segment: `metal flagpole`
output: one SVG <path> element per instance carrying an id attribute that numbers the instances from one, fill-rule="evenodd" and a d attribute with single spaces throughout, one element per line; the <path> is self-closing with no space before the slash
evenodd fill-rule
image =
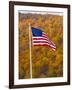
<path id="1" fill-rule="evenodd" d="M 32 63 L 31 52 L 31 27 L 29 22 L 29 42 L 30 54 L 30 76 L 32 80 Z"/>

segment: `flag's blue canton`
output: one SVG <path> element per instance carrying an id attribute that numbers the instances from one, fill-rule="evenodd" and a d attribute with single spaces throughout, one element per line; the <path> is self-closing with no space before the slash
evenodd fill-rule
<path id="1" fill-rule="evenodd" d="M 32 27 L 32 35 L 36 37 L 41 36 L 42 36 L 42 31 L 39 29 Z"/>

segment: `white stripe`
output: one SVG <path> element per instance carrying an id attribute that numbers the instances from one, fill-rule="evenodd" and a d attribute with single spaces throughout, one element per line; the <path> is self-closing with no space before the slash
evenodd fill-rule
<path id="1" fill-rule="evenodd" d="M 41 35 L 48 38 L 49 37 L 45 34 L 43 34 Z"/>
<path id="2" fill-rule="evenodd" d="M 50 44 L 50 46 L 54 47 L 52 46 L 56 47 L 54 46 L 56 45 L 47 40 L 33 40 L 32 41 L 34 44 L 34 41 L 46 41 L 43 43 L 48 42 L 46 43 Z M 41 42 L 36 42 L 39 43 Z"/>
<path id="3" fill-rule="evenodd" d="M 36 41 L 44 41 L 49 43 L 55 46 L 56 45 L 48 40 L 42 40 L 44 39 L 40 40 L 32 40 L 33 42 Z"/>
<path id="4" fill-rule="evenodd" d="M 56 47 L 48 43 L 43 42 L 45 43 L 36 42 L 38 43 L 34 42 L 33 41 L 33 45 L 39 45 L 37 44 L 43 45 L 44 44 L 48 45 L 53 48 L 57 48 Z"/>
<path id="5" fill-rule="evenodd" d="M 48 38 L 44 37 L 32 37 L 32 39 L 36 39 L 41 38 L 49 40 Z"/>
<path id="6" fill-rule="evenodd" d="M 51 41 L 47 38 L 49 37 L 31 37 L 34 39 L 40 39 L 38 38 L 47 39 L 45 40 L 32 40 L 33 42 L 32 41 L 33 45 L 39 45 L 37 44 L 41 45 L 45 44 L 48 45 L 53 48 L 56 48 L 55 44 Z M 37 43 L 33 41 L 46 41 L 42 43 L 38 42 Z"/>
<path id="7" fill-rule="evenodd" d="M 35 41 L 44 41 L 49 42 L 51 41 L 45 40 L 41 39 L 43 40 L 32 40 Z"/>
<path id="8" fill-rule="evenodd" d="M 47 37 L 47 34 L 46 33 L 42 33 L 42 35 L 46 35 Z"/>
<path id="9" fill-rule="evenodd" d="M 44 38 L 42 36 L 38 37 L 39 36 L 35 37 L 34 36 L 31 38 Z"/>
<path id="10" fill-rule="evenodd" d="M 56 48 L 54 45 L 50 45 L 51 47 Z"/>
<path id="11" fill-rule="evenodd" d="M 48 35 L 44 32 L 42 32 L 42 33 Z"/>
<path id="12" fill-rule="evenodd" d="M 34 36 L 31 38 L 44 38 L 42 36 L 38 37 L 39 36 L 35 37 Z"/>
<path id="13" fill-rule="evenodd" d="M 41 39 L 43 40 L 32 40 L 33 42 L 36 41 L 44 41 L 50 43 L 48 44 L 52 44 L 49 40 L 45 40 Z M 54 44 L 53 43 L 53 45 L 54 45 Z"/>
<path id="14" fill-rule="evenodd" d="M 46 36 L 43 36 L 43 38 L 45 38 L 49 40 L 50 39 Z"/>
<path id="15" fill-rule="evenodd" d="M 44 35 L 41 36 L 48 38 L 48 36 Z"/>
<path id="16" fill-rule="evenodd" d="M 37 44 L 41 45 L 46 44 L 47 45 L 51 45 L 47 43 L 33 43 L 33 45 L 39 45 Z"/>

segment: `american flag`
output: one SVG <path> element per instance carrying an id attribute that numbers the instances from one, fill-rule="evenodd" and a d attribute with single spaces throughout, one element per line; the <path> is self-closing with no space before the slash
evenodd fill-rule
<path id="1" fill-rule="evenodd" d="M 49 39 L 48 35 L 41 30 L 36 28 L 32 27 L 32 44 L 35 46 L 47 46 L 51 48 L 53 48 L 51 49 L 55 51 L 56 49 L 56 45 Z"/>

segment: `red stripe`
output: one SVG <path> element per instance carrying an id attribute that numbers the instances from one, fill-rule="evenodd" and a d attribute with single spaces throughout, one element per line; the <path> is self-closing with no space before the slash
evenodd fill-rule
<path id="1" fill-rule="evenodd" d="M 48 38 L 48 35 L 44 33 L 43 32 L 42 36 Z"/>
<path id="2" fill-rule="evenodd" d="M 33 39 L 33 43 L 47 43 L 52 45 L 55 46 L 53 43 L 48 40 L 44 41 L 34 41 Z M 38 38 L 37 40 L 39 40 Z M 41 38 L 40 40 L 42 40 Z M 45 40 L 44 38 L 43 40 Z"/>
<path id="3" fill-rule="evenodd" d="M 57 48 L 55 46 L 46 42 L 33 42 L 33 45 L 36 45 L 34 44 L 39 45 L 48 45 L 53 48 Z"/>
<path id="4" fill-rule="evenodd" d="M 49 41 L 33 41 L 33 43 L 47 43 L 53 45 L 55 44 L 53 44 Z"/>
<path id="5" fill-rule="evenodd" d="M 48 39 L 48 36 L 44 35 L 41 36 L 44 37 Z"/>
<path id="6" fill-rule="evenodd" d="M 49 42 L 43 41 L 33 41 L 33 43 L 44 43 L 51 44 Z"/>
<path id="7" fill-rule="evenodd" d="M 48 36 L 46 33 L 42 33 L 43 35 Z"/>
<path id="8" fill-rule="evenodd" d="M 36 45 L 33 46 L 47 46 L 53 49 L 57 49 L 56 48 L 49 46 L 51 45 L 45 44 L 39 44 L 39 43 Z"/>
<path id="9" fill-rule="evenodd" d="M 50 41 L 48 39 L 44 38 L 31 38 L 34 40 L 45 40 Z"/>
<path id="10" fill-rule="evenodd" d="M 35 44 L 37 45 L 33 45 L 36 46 L 50 46 L 46 44 Z"/>

